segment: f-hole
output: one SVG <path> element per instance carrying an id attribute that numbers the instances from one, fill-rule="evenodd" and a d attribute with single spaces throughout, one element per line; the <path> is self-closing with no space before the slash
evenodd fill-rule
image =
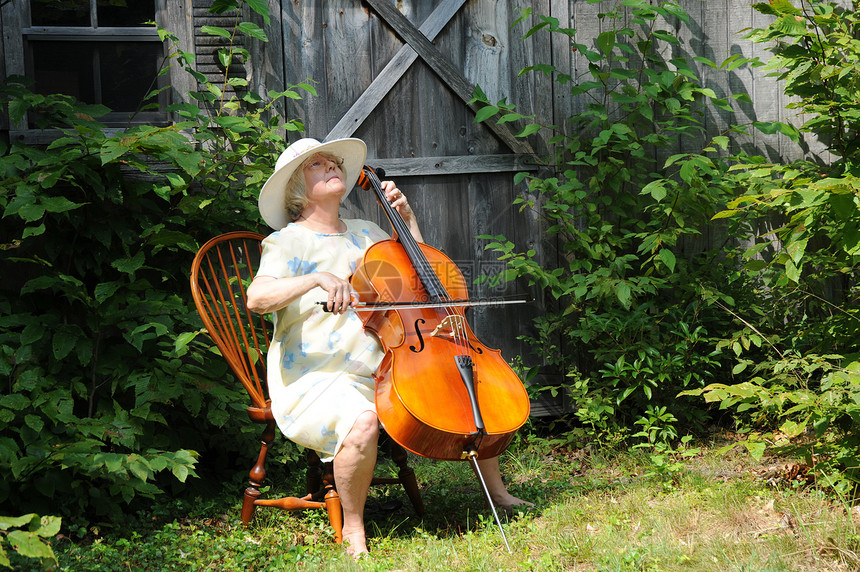
<path id="1" fill-rule="evenodd" d="M 420 329 L 420 324 L 424 324 L 425 320 L 421 318 L 417 318 L 414 324 L 414 330 L 418 337 L 421 346 L 416 349 L 415 345 L 410 346 L 410 350 L 415 353 L 419 353 L 424 350 L 425 344 Z"/>

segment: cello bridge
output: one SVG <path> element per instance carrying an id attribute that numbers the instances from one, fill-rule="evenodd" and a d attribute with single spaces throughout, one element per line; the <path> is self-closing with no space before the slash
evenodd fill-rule
<path id="1" fill-rule="evenodd" d="M 462 329 L 464 324 L 464 317 L 458 314 L 454 314 L 445 317 L 430 334 L 431 337 L 434 337 L 443 335 L 449 337 L 453 337 L 455 329 Z"/>

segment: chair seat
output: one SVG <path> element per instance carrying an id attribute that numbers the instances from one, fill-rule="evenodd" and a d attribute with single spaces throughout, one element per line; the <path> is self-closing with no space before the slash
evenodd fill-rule
<path id="1" fill-rule="evenodd" d="M 260 423 L 274 422 L 274 418 L 271 407 L 260 408 L 260 407 L 249 406 L 246 409 L 250 419 L 255 422 Z"/>

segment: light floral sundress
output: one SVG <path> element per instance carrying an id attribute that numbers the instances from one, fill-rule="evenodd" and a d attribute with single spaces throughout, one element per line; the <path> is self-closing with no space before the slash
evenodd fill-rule
<path id="1" fill-rule="evenodd" d="M 274 332 L 267 356 L 267 377 L 272 410 L 279 428 L 287 438 L 300 445 L 316 450 L 324 462 L 333 459 L 358 416 L 365 411 L 375 411 L 373 373 L 383 357 L 382 347 L 374 335 L 366 332 L 358 316 L 351 312 L 336 315 L 326 312 L 315 302 L 327 300 L 327 292 L 317 287 L 274 314 Z M 263 253 L 257 274 L 279 278 L 290 277 L 325 271 L 345 279 L 352 274 L 367 248 L 388 235 L 373 222 L 356 219 L 346 219 L 347 232 L 336 234 L 318 233 L 294 222 L 263 240 Z"/>

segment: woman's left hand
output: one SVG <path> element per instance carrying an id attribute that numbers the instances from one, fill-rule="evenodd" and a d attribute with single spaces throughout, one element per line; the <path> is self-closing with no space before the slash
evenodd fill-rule
<path id="1" fill-rule="evenodd" d="M 381 186 L 389 203 L 400 214 L 404 221 L 409 227 L 412 235 L 419 241 L 423 241 L 415 215 L 404 194 L 396 186 L 394 181 L 381 181 Z"/>

